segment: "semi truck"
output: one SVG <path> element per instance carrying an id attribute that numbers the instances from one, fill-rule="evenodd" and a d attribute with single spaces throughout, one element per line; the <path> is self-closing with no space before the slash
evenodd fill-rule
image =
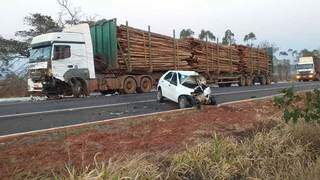
<path id="1" fill-rule="evenodd" d="M 49 97 L 64 96 L 72 95 L 76 97 L 87 96 L 93 92 L 107 93 L 117 91 L 128 94 L 149 92 L 156 86 L 158 81 L 163 74 L 169 70 L 194 70 L 198 72 L 208 79 L 217 84 L 224 84 L 239 83 L 239 85 L 251 85 L 255 77 L 264 77 L 265 80 L 271 77 L 271 71 L 269 58 L 263 50 L 256 51 L 263 55 L 256 54 L 266 62 L 263 62 L 246 48 L 240 48 L 236 46 L 225 47 L 217 43 L 211 45 L 207 42 L 201 41 L 197 49 L 193 47 L 194 41 L 175 38 L 175 32 L 172 37 L 150 32 L 150 25 L 147 32 L 145 31 L 129 27 L 128 24 L 119 26 L 118 27 L 116 18 L 111 20 L 102 20 L 91 25 L 87 24 L 81 24 L 65 28 L 62 32 L 56 32 L 44 34 L 33 38 L 31 45 L 31 50 L 29 59 L 28 76 L 28 90 L 30 94 L 43 94 Z"/>
<path id="2" fill-rule="evenodd" d="M 313 81 L 320 80 L 320 60 L 315 57 L 300 57 L 298 63 L 296 67 L 297 71 L 296 78 L 298 81 Z"/>

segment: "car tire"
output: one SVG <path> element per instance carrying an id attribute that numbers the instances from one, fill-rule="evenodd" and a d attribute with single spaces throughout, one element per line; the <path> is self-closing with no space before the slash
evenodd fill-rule
<path id="1" fill-rule="evenodd" d="M 188 100 L 185 96 L 183 96 L 179 98 L 178 101 L 179 107 L 180 109 L 184 109 L 190 107 L 190 104 Z"/>
<path id="2" fill-rule="evenodd" d="M 164 101 L 164 97 L 162 96 L 162 92 L 160 88 L 157 92 L 157 101 L 161 103 Z"/>
<path id="3" fill-rule="evenodd" d="M 210 105 L 216 105 L 217 104 L 216 100 L 214 96 L 211 96 L 210 99 Z"/>

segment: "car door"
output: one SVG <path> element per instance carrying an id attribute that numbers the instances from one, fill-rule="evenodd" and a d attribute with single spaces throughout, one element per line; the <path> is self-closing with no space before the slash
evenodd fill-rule
<path id="1" fill-rule="evenodd" d="M 171 101 L 177 102 L 178 100 L 177 94 L 178 78 L 177 73 L 173 73 L 172 77 L 168 86 L 168 99 L 173 100 Z"/>
<path id="2" fill-rule="evenodd" d="M 168 98 L 169 94 L 169 87 L 172 76 L 172 74 L 174 73 L 170 72 L 166 74 L 163 79 L 160 80 L 161 87 L 162 93 L 163 96 L 167 98 Z"/>

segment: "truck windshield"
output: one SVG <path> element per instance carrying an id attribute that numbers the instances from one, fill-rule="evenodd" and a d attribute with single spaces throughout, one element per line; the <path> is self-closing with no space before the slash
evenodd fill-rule
<path id="1" fill-rule="evenodd" d="M 31 49 L 30 54 L 29 62 L 31 63 L 47 61 L 50 60 L 51 56 L 52 46 L 44 46 L 40 47 L 36 47 Z"/>
<path id="2" fill-rule="evenodd" d="M 303 69 L 312 69 L 313 68 L 313 64 L 298 64 L 297 67 L 298 70 Z"/>

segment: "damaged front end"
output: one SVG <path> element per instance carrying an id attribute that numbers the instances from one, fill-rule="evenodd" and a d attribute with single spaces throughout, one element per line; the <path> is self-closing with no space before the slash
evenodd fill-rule
<path id="1" fill-rule="evenodd" d="M 190 76 L 185 79 L 182 83 L 182 85 L 191 89 L 192 89 L 191 95 L 192 99 L 192 103 L 194 106 L 209 105 L 215 105 L 216 103 L 216 101 L 213 95 L 212 96 L 211 88 L 208 86 L 207 85 L 205 78 L 199 75 L 200 76 Z"/>

